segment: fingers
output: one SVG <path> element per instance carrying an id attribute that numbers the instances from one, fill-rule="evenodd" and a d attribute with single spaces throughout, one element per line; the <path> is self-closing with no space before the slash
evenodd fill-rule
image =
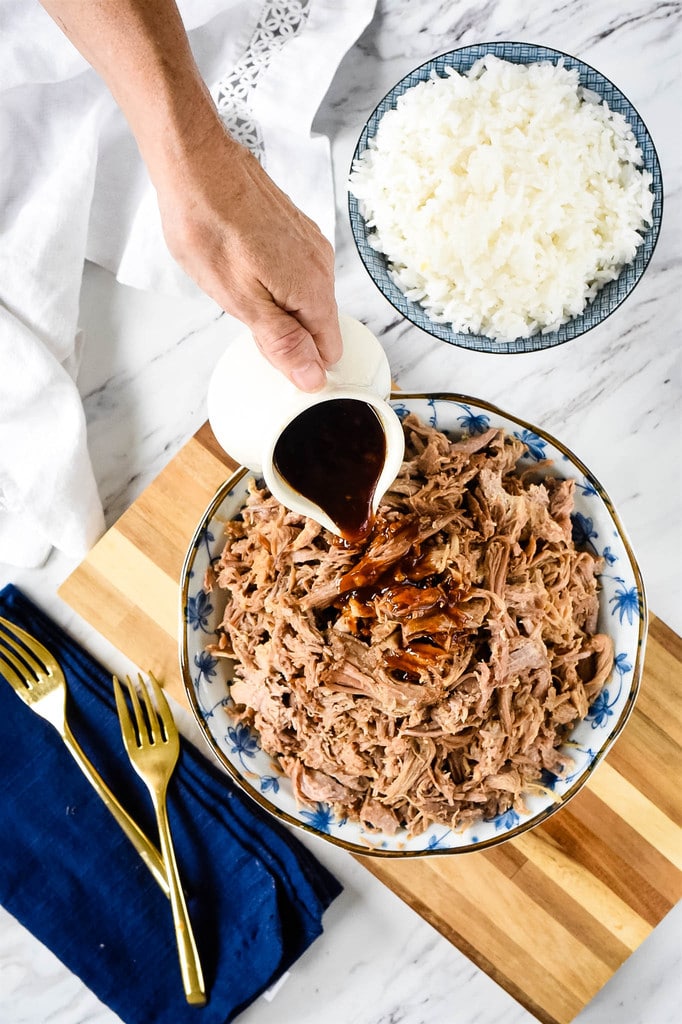
<path id="1" fill-rule="evenodd" d="M 338 318 L 338 311 L 334 302 L 333 308 L 328 312 L 322 314 L 316 311 L 314 316 L 309 315 L 303 310 L 296 311 L 295 315 L 298 322 L 302 324 L 312 338 L 325 368 L 333 365 L 341 358 L 343 345 Z"/>
<path id="2" fill-rule="evenodd" d="M 322 357 L 315 339 L 297 318 L 271 303 L 269 307 L 262 311 L 257 321 L 250 325 L 253 335 L 260 350 L 272 365 L 290 379 L 300 389 L 307 392 L 313 392 L 321 389 L 327 380 Z"/>
<path id="3" fill-rule="evenodd" d="M 313 341 L 323 367 L 331 367 L 341 358 L 343 345 L 339 323 L 339 316 L 334 294 L 334 254 L 331 245 L 323 237 L 316 226 L 310 222 L 310 233 L 297 243 L 295 261 L 286 276 L 270 277 L 267 283 L 267 290 L 274 304 L 294 318 L 307 332 Z M 307 218 L 301 218 L 303 223 L 307 224 Z"/>
<path id="4" fill-rule="evenodd" d="M 326 370 L 341 358 L 343 346 L 336 303 L 334 297 L 332 272 L 328 280 L 316 281 L 317 287 L 309 280 L 307 289 L 299 289 L 307 292 L 285 309 L 271 293 L 261 294 L 259 303 L 244 318 L 250 327 L 261 351 L 269 361 L 303 391 L 312 392 L 321 389 L 326 381 Z"/>

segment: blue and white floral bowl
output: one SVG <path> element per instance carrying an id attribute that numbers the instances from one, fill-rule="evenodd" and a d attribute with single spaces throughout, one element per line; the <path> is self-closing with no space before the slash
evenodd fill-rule
<path id="1" fill-rule="evenodd" d="M 612 675 L 591 706 L 587 718 L 574 728 L 564 745 L 575 763 L 567 778 L 545 773 L 543 794 L 528 798 L 528 813 L 520 815 L 514 810 L 458 832 L 436 824 L 418 837 L 408 838 L 404 832 L 391 836 L 365 830 L 357 823 L 336 818 L 329 806 L 320 803 L 314 808 L 297 806 L 289 780 L 260 745 L 258 733 L 230 720 L 230 661 L 214 658 L 205 648 L 215 641 L 226 599 L 218 587 L 209 593 L 202 587 L 207 568 L 218 559 L 224 546 L 223 523 L 241 512 L 252 472 L 242 467 L 235 472 L 218 491 L 200 521 L 186 556 L 181 583 L 180 661 L 185 688 L 194 714 L 216 757 L 234 779 L 259 804 L 283 820 L 358 854 L 394 857 L 460 853 L 492 846 L 514 837 L 545 821 L 582 788 L 624 727 L 634 707 L 642 672 L 647 626 L 646 601 L 639 569 L 612 503 L 588 469 L 558 441 L 537 428 L 479 400 L 452 394 L 394 394 L 390 401 L 401 418 L 411 412 L 453 437 L 482 432 L 491 426 L 500 427 L 527 443 L 527 464 L 547 459 L 553 462 L 547 473 L 576 479 L 576 495 L 573 522 L 575 541 L 603 557 L 605 566 L 601 579 L 599 629 L 614 638 L 615 662 Z"/>

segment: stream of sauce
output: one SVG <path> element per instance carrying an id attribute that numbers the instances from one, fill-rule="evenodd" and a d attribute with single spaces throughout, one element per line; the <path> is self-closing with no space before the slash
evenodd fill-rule
<path id="1" fill-rule="evenodd" d="M 273 457 L 275 467 L 282 477 L 300 494 L 322 509 L 337 526 L 345 540 L 356 542 L 367 536 L 373 523 L 372 502 L 386 458 L 386 439 L 382 425 L 373 407 L 358 399 L 333 399 L 315 405 L 304 411 L 286 427 L 276 444 Z"/>

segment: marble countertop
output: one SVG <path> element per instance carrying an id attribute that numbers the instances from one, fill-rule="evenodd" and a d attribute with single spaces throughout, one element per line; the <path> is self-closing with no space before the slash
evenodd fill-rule
<path id="1" fill-rule="evenodd" d="M 383 340 L 396 383 L 407 390 L 460 392 L 491 401 L 555 434 L 585 461 L 615 501 L 640 563 L 652 612 L 682 634 L 682 535 L 680 328 L 680 191 L 679 94 L 675 88 L 679 67 L 679 4 L 640 0 L 525 4 L 518 0 L 494 0 L 479 4 L 458 0 L 384 0 L 369 28 L 343 61 L 315 121 L 315 129 L 331 138 L 337 188 L 337 282 L 340 307 L 368 324 Z M 606 322 L 583 337 L 547 352 L 509 357 L 479 354 L 443 344 L 404 322 L 369 281 L 354 248 L 345 210 L 344 182 L 354 145 L 365 119 L 385 92 L 411 68 L 436 54 L 463 45 L 508 38 L 553 46 L 584 59 L 616 83 L 634 104 L 653 135 L 663 170 L 665 205 L 661 235 L 650 266 L 634 293 Z M 310 839 L 318 856 L 342 881 L 346 889 L 325 917 L 325 933 L 297 963 L 271 1002 L 261 997 L 239 1017 L 240 1024 L 316 1024 L 323 1015 L 328 1024 L 531 1024 L 536 1019 L 344 852 Z M 211 307 L 201 301 L 171 300 L 125 288 L 102 269 L 87 265 L 82 288 L 81 321 L 86 343 L 79 385 L 87 414 L 90 448 L 108 524 L 112 524 L 205 419 L 207 379 L 225 344 Z M 114 1024 L 119 1020 L 15 921 L 0 908 L 0 1022 L 8 1024 Z M 575 1024 L 670 1024 L 679 1018 L 682 936 L 682 908 L 676 907 L 579 1016 Z M 12 579 L 56 617 L 113 671 L 127 672 L 125 660 L 56 597 L 57 586 L 75 565 L 56 553 L 42 569 L 19 571 L 0 565 L 0 586 Z"/>

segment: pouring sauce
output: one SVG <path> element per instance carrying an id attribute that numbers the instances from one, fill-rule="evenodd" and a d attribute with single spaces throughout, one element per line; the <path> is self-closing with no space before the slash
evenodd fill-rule
<path id="1" fill-rule="evenodd" d="M 380 419 L 372 406 L 358 399 L 339 398 L 321 402 L 305 410 L 285 428 L 275 446 L 273 460 L 276 470 L 297 492 L 323 510 L 337 526 L 345 540 L 356 543 L 369 533 L 373 521 L 372 502 L 386 459 L 386 439 Z"/>

